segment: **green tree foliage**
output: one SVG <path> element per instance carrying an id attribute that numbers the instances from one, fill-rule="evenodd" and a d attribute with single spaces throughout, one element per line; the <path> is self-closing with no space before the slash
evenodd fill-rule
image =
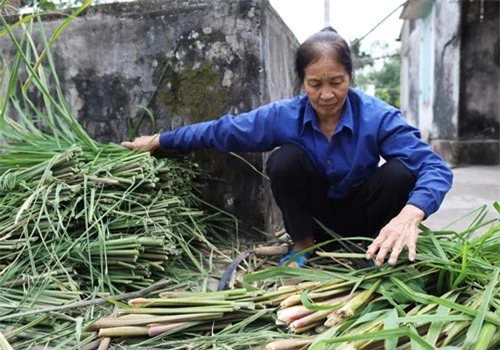
<path id="1" fill-rule="evenodd" d="M 398 108 L 400 107 L 400 78 L 401 60 L 399 52 L 385 59 L 384 63 L 381 69 L 370 73 L 368 78 L 371 83 L 375 85 L 375 96 Z"/>
<path id="2" fill-rule="evenodd" d="M 368 90 L 371 85 L 375 88 L 375 96 L 398 108 L 400 107 L 400 74 L 401 60 L 399 50 L 392 53 L 388 53 L 388 44 L 381 42 L 377 42 L 373 43 L 369 53 L 365 52 L 360 49 L 360 43 L 355 40 L 351 45 L 351 49 L 356 63 L 356 74 L 354 85 L 362 90 Z M 382 65 L 374 63 L 383 59 Z"/>
<path id="3" fill-rule="evenodd" d="M 367 90 L 370 86 L 374 86 L 375 90 L 375 96 L 398 108 L 400 107 L 400 70 L 401 62 L 399 53 L 397 53 L 384 58 L 384 62 L 381 68 L 377 70 L 373 70 L 366 72 L 366 70 L 358 70 L 356 73 L 356 79 L 355 86 L 363 90 Z"/>

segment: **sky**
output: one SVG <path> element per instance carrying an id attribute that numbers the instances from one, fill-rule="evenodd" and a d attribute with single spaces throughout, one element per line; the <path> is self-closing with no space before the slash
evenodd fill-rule
<path id="1" fill-rule="evenodd" d="M 406 0 L 330 0 L 330 24 L 345 39 L 349 42 L 366 34 L 380 21 Z M 320 30 L 324 27 L 324 6 L 325 0 L 270 0 L 271 4 L 294 33 L 300 42 L 304 41 L 307 37 Z M 399 19 L 402 7 L 372 33 L 363 40 L 361 47 L 363 51 L 370 52 L 374 42 L 379 41 L 387 43 L 389 52 L 396 50 L 401 45 L 396 40 L 399 36 L 403 21 Z M 375 49 L 374 54 L 380 53 Z"/>

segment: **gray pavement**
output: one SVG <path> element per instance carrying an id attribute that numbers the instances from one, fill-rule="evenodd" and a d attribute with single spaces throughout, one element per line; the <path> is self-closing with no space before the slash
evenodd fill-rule
<path id="1" fill-rule="evenodd" d="M 459 232 L 467 228 L 478 212 L 477 209 L 486 204 L 489 210 L 487 217 L 499 217 L 492 205 L 496 201 L 500 202 L 500 166 L 466 166 L 453 169 L 454 175 L 454 179 L 452 188 L 445 198 L 439 210 L 422 223 L 433 230 L 451 229 Z"/>

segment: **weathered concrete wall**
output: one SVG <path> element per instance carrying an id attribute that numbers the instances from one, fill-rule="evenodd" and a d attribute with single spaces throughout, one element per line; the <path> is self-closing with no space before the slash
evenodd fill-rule
<path id="1" fill-rule="evenodd" d="M 288 30 L 284 31 L 283 23 L 275 10 L 269 5 L 266 18 L 264 17 L 266 31 L 263 40 L 262 60 L 264 63 L 263 71 L 266 78 L 262 81 L 266 84 L 263 89 L 269 93 L 268 99 L 272 101 L 291 97 L 289 88 L 294 88 L 297 82 L 293 64 L 297 41 L 292 32 Z M 268 225 L 267 231 L 275 231 L 281 223 L 281 213 L 276 205 L 271 195 L 264 198 L 263 206 L 267 211 L 270 225 Z M 271 194 L 270 184 L 268 180 L 264 178 L 264 191 Z M 266 162 L 269 154 L 264 154 L 263 162 Z M 292 53 L 290 46 L 291 42 L 293 45 Z"/>
<path id="2" fill-rule="evenodd" d="M 433 107 L 434 115 L 435 133 L 434 138 L 441 139 L 453 139 L 457 137 L 458 110 L 459 91 L 460 57 L 460 2 L 436 2 L 435 11 L 435 39 L 434 82 L 435 86 L 434 95 L 434 103 Z"/>
<path id="3" fill-rule="evenodd" d="M 462 22 L 461 71 L 460 81 L 461 85 L 460 96 L 460 116 L 458 126 L 459 138 L 462 143 L 457 153 L 460 162 L 482 164 L 500 164 L 500 158 L 500 53 L 500 2 L 484 1 L 482 2 L 462 2 L 463 15 Z"/>
<path id="4" fill-rule="evenodd" d="M 102 142 L 119 142 L 129 137 L 129 124 L 138 125 L 139 134 L 147 134 L 201 121 L 213 119 L 228 113 L 235 114 L 244 112 L 279 98 L 293 96 L 292 73 L 293 57 L 298 42 L 266 0 L 148 0 L 129 3 L 116 3 L 92 7 L 70 25 L 54 45 L 52 51 L 67 100 L 76 117 L 93 137 Z M 238 158 L 211 150 L 196 152 L 196 157 L 203 171 L 207 172 L 213 177 L 202 190 L 207 200 L 234 214 L 241 220 L 241 229 L 257 234 L 255 229 L 269 231 L 279 223 L 266 180 Z M 265 154 L 244 154 L 244 158 L 259 170 L 263 171 Z M 50 35 L 61 22 L 63 17 L 49 17 L 44 20 L 45 31 Z M 148 106 L 155 118 L 155 126 L 140 106 Z M 8 51 L 4 40 L 1 51 Z"/>
<path id="5" fill-rule="evenodd" d="M 433 1 L 431 10 L 432 22 L 427 21 L 429 13 L 421 13 L 422 18 L 409 19 L 405 21 L 401 37 L 403 62 L 402 75 L 402 109 L 408 120 L 418 126 L 422 131 L 423 136 L 451 164 L 500 164 L 500 143 L 499 139 L 500 103 L 499 95 L 500 61 L 499 57 L 500 45 L 500 3 L 486 1 L 478 2 Z M 424 60 L 428 58 L 423 52 L 424 31 L 431 28 L 433 47 L 431 69 L 426 70 L 432 74 L 432 98 L 427 106 L 422 100 Z M 481 21 L 481 6 L 484 14 Z"/>
<path id="6" fill-rule="evenodd" d="M 433 129 L 433 133 L 430 141 L 435 150 L 439 152 L 449 163 L 458 163 L 454 148 L 458 135 L 459 102 L 460 80 L 460 59 L 461 37 L 460 21 L 461 15 L 461 7 L 459 2 L 441 2 L 435 2 L 434 10 L 435 12 L 435 28 L 434 26 L 435 40 L 434 78 Z"/>
<path id="7" fill-rule="evenodd" d="M 401 76 L 401 109 L 404 116 L 407 121 L 416 127 L 420 127 L 419 114 L 419 76 L 420 38 L 421 34 L 420 27 L 417 23 L 417 19 L 404 21 L 401 38 L 402 45 L 401 52 L 402 57 Z"/>

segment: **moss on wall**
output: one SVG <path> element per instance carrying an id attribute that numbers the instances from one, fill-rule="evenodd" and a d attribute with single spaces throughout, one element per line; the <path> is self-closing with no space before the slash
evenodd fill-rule
<path id="1" fill-rule="evenodd" d="M 170 114 L 185 117 L 190 124 L 202 121 L 214 119 L 222 115 L 226 106 L 231 100 L 231 94 L 228 88 L 221 87 L 221 70 L 210 61 L 206 61 L 199 68 L 184 68 L 180 73 L 171 68 L 167 71 L 166 76 L 159 89 L 157 96 L 157 104 L 164 105 Z"/>

